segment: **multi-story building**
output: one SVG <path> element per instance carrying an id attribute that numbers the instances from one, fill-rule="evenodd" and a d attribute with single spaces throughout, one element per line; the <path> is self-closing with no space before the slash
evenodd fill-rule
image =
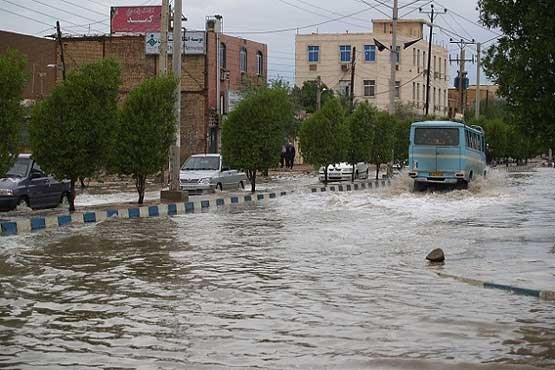
<path id="1" fill-rule="evenodd" d="M 449 117 L 454 117 L 457 113 L 461 113 L 460 91 L 456 88 L 449 88 L 448 93 L 448 99 Z M 485 104 L 485 108 L 487 108 L 488 104 L 499 98 L 497 94 L 498 85 L 480 85 L 480 101 Z M 471 85 L 464 91 L 465 111 L 471 109 L 475 109 L 477 90 L 477 85 Z"/>
<path id="2" fill-rule="evenodd" d="M 194 31 L 197 50 L 191 53 L 185 52 L 182 56 L 181 89 L 181 159 L 183 160 L 191 154 L 220 151 L 220 133 L 222 120 L 240 98 L 239 92 L 245 83 L 261 83 L 267 80 L 267 45 L 223 34 L 219 22 L 220 18 L 208 18 L 206 31 Z M 85 64 L 111 57 L 120 64 L 122 83 L 120 87 L 120 100 L 124 100 L 128 93 L 146 79 L 158 74 L 160 55 L 148 44 L 150 35 L 140 34 L 130 35 L 62 36 L 66 72 Z M 46 74 L 44 79 L 45 87 L 41 92 L 37 73 L 27 85 L 25 95 L 37 99 L 44 95 L 48 95 L 56 81 L 62 81 L 60 50 L 58 42 L 53 40 L 7 33 L 3 32 L 0 36 L 0 46 L 13 39 L 19 41 L 10 43 L 26 54 L 34 70 Z M 171 54 L 168 58 L 168 71 L 172 71 Z M 58 68 L 50 68 L 46 69 L 49 63 L 57 64 Z M 52 85 L 45 85 L 53 81 Z"/>
<path id="3" fill-rule="evenodd" d="M 327 33 L 297 34 L 296 40 L 295 82 L 298 87 L 308 80 L 316 80 L 318 75 L 327 87 L 339 93 L 348 95 L 350 91 L 353 51 L 356 47 L 354 82 L 354 98 L 358 101 L 367 101 L 382 110 L 387 110 L 389 102 L 391 56 L 389 50 L 379 51 L 379 46 L 375 40 L 387 47 L 391 47 L 391 20 L 373 20 L 373 33 Z M 423 30 L 424 20 L 398 20 L 397 50 L 399 54 L 396 66 L 395 97 L 397 102 L 413 106 L 417 112 L 423 113 L 425 109 L 428 54 L 428 42 L 423 39 Z M 432 44 L 431 62 L 429 114 L 447 115 L 448 97 L 448 52 L 446 48 Z M 420 39 L 405 49 L 403 44 Z"/>

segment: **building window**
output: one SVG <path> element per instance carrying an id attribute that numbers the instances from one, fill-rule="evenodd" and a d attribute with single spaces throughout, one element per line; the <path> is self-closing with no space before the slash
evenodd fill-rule
<path id="1" fill-rule="evenodd" d="M 420 83 L 417 83 L 416 92 L 416 100 L 419 101 L 420 101 Z"/>
<path id="2" fill-rule="evenodd" d="M 416 90 L 416 83 L 414 82 L 412 82 L 412 98 L 413 102 L 415 100 Z"/>
<path id="3" fill-rule="evenodd" d="M 416 48 L 411 49 L 413 50 L 413 62 L 412 60 L 413 66 L 416 66 Z"/>
<path id="4" fill-rule="evenodd" d="M 439 57 L 438 60 L 439 74 L 439 78 L 441 78 L 442 70 L 442 66 L 441 57 Z"/>
<path id="5" fill-rule="evenodd" d="M 436 89 L 434 86 L 433 91 L 433 109 L 435 112 L 436 108 Z"/>
<path id="6" fill-rule="evenodd" d="M 364 46 L 365 56 L 365 61 L 375 61 L 376 56 L 375 49 L 375 45 L 366 45 Z"/>
<path id="7" fill-rule="evenodd" d="M 219 58 L 220 56 L 220 67 L 224 69 L 226 69 L 226 59 L 227 61 L 226 54 L 226 47 L 225 43 L 221 43 L 220 45 L 219 54 L 220 52 Z"/>
<path id="8" fill-rule="evenodd" d="M 433 58 L 433 71 L 435 75 L 437 72 L 436 57 L 435 55 Z"/>
<path id="9" fill-rule="evenodd" d="M 375 80 L 364 80 L 364 96 L 367 97 L 375 97 Z"/>
<path id="10" fill-rule="evenodd" d="M 446 59 L 444 59 L 444 72 L 445 80 L 447 80 L 447 68 Z"/>
<path id="11" fill-rule="evenodd" d="M 396 49 L 396 63 L 399 64 L 400 62 L 401 51 L 401 47 L 399 46 L 397 46 Z"/>
<path id="12" fill-rule="evenodd" d="M 395 81 L 395 98 L 400 98 L 400 85 L 401 85 L 400 81 Z"/>
<path id="13" fill-rule="evenodd" d="M 311 62 L 318 62 L 319 60 L 319 46 L 308 46 L 308 61 Z"/>
<path id="14" fill-rule="evenodd" d="M 351 60 L 351 46 L 349 45 L 340 45 L 340 61 L 343 62 L 350 62 Z"/>
<path id="15" fill-rule="evenodd" d="M 422 87 L 422 101 L 425 102 L 426 100 L 426 85 L 423 84 Z"/>
<path id="16" fill-rule="evenodd" d="M 438 108 L 441 112 L 441 107 L 442 93 L 441 88 L 438 88 L 438 96 L 437 100 L 438 104 Z"/>
<path id="17" fill-rule="evenodd" d="M 240 72 L 245 73 L 247 70 L 247 52 L 246 48 L 242 47 L 241 46 L 240 53 Z"/>
<path id="18" fill-rule="evenodd" d="M 427 70 L 427 66 L 426 53 L 424 50 L 422 53 L 422 66 L 423 70 Z"/>
<path id="19" fill-rule="evenodd" d="M 258 76 L 262 76 L 263 74 L 263 56 L 262 52 L 259 51 L 258 50 L 256 58 L 257 56 L 256 62 L 257 62 L 256 66 L 257 68 L 257 72 Z"/>
<path id="20" fill-rule="evenodd" d="M 443 104 L 445 108 L 447 105 L 447 90 L 444 90 L 443 93 L 443 100 L 444 104 Z"/>
<path id="21" fill-rule="evenodd" d="M 417 50 L 417 72 L 420 73 L 420 50 Z"/>

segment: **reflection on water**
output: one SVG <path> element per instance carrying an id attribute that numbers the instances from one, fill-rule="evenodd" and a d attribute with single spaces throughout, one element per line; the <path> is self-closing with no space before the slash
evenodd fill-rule
<path id="1" fill-rule="evenodd" d="M 531 287 L 554 286 L 553 223 L 553 172 L 541 171 L 523 176 L 490 174 L 489 178 L 465 191 L 414 194 L 408 191 L 408 180 L 398 179 L 391 188 L 376 192 L 297 194 L 262 205 L 247 205 L 223 211 L 183 216 L 170 219 L 111 220 L 96 226 L 4 239 L 0 258 L 0 367 L 33 369 L 46 368 L 227 369 L 231 368 L 276 369 L 502 369 L 551 368 L 555 367 L 555 304 L 471 286 L 434 276 L 435 268 L 465 276 L 484 277 Z M 423 256 L 434 247 L 444 248 L 448 262 L 442 267 L 427 267 Z"/>

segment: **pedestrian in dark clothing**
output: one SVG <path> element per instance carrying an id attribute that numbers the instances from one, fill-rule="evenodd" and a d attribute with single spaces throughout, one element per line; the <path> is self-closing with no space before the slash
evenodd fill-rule
<path id="1" fill-rule="evenodd" d="M 288 168 L 292 169 L 293 167 L 295 155 L 296 154 L 295 147 L 289 142 L 286 147 L 286 158 L 287 168 Z"/>
<path id="2" fill-rule="evenodd" d="M 286 146 L 284 145 L 283 144 L 280 156 L 280 165 L 282 169 L 286 163 Z"/>

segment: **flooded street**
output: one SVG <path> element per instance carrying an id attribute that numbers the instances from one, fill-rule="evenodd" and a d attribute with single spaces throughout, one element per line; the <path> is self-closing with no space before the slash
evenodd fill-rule
<path id="1" fill-rule="evenodd" d="M 411 194 L 407 178 L 396 178 L 390 188 L 370 192 L 298 193 L 262 204 L 242 205 L 210 212 L 157 219 L 112 220 L 93 226 L 74 226 L 59 230 L 0 239 L 0 368 L 19 369 L 231 369 L 500 369 L 555 368 L 555 303 L 477 287 L 437 276 L 436 271 L 535 289 L 555 289 L 555 170 L 540 168 L 532 172 L 508 174 L 494 173 L 465 191 Z M 444 266 L 428 266 L 424 256 L 436 246 L 445 250 L 447 260 Z"/>

